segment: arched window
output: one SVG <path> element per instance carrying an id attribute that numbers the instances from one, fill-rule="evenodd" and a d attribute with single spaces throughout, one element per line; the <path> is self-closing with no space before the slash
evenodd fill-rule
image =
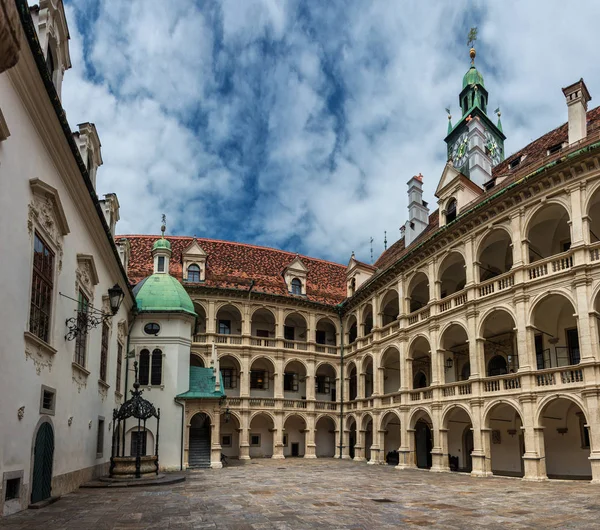
<path id="1" fill-rule="evenodd" d="M 488 376 L 493 377 L 491 376 L 503 375 L 508 373 L 506 359 L 500 355 L 496 355 L 489 361 L 488 366 Z"/>
<path id="2" fill-rule="evenodd" d="M 302 293 L 302 284 L 300 280 L 296 278 L 294 278 L 291 282 L 292 294 L 297 295 L 301 295 Z"/>
<path id="3" fill-rule="evenodd" d="M 138 378 L 140 385 L 148 385 L 149 383 L 150 354 L 149 350 L 145 349 L 140 352 L 139 359 L 139 369 Z"/>
<path id="4" fill-rule="evenodd" d="M 152 355 L 151 378 L 151 385 L 162 385 L 162 351 L 159 349 L 154 349 Z"/>
<path id="5" fill-rule="evenodd" d="M 446 209 L 446 222 L 447 224 L 455 220 L 457 216 L 457 205 L 456 201 L 453 197 L 448 203 Z"/>
<path id="6" fill-rule="evenodd" d="M 200 282 L 200 270 L 199 266 L 195 264 L 190 264 L 187 270 L 187 281 L 190 282 Z"/>

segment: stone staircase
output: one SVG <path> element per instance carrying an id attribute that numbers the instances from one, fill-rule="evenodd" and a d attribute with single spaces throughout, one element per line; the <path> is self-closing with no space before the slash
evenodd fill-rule
<path id="1" fill-rule="evenodd" d="M 210 442 L 210 435 L 208 429 L 190 429 L 188 464 L 189 468 L 210 468 L 210 455 L 211 451 Z"/>

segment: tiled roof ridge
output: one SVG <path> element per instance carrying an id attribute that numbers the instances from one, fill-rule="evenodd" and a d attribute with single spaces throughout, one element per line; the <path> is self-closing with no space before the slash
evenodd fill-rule
<path id="1" fill-rule="evenodd" d="M 266 250 L 278 252 L 289 255 L 292 257 L 291 263 L 295 257 L 304 258 L 311 260 L 333 265 L 346 269 L 346 266 L 336 262 L 306 255 L 296 252 L 288 251 L 272 247 L 252 244 L 248 243 L 193 236 L 184 236 L 166 235 L 165 239 L 192 240 L 198 240 L 216 243 L 223 243 L 233 245 L 238 245 L 261 250 Z M 125 234 L 115 236 L 115 240 L 131 238 L 143 238 L 154 239 L 161 238 L 161 235 L 143 234 Z"/>

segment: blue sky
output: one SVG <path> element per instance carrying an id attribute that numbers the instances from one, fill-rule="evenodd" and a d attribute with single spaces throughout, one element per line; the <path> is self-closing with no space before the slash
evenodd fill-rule
<path id="1" fill-rule="evenodd" d="M 359 0 L 342 1 L 216 0 L 166 2 L 162 0 L 105 1 L 66 1 L 73 68 L 65 74 L 62 100 L 72 127 L 87 120 L 97 124 L 104 162 L 98 173 L 98 193 L 117 192 L 122 207 L 118 233 L 158 233 L 161 213 L 168 215 L 168 233 L 240 241 L 280 248 L 346 264 L 352 251 L 369 262 L 371 236 L 376 257 L 383 249 L 384 230 L 389 244 L 397 240 L 407 214 L 406 181 L 420 171 L 425 177 L 425 199 L 435 209 L 434 191 L 445 163 L 446 106 L 457 116 L 462 77 L 469 66 L 466 36 L 471 25 L 479 26 L 476 64 L 484 76 L 492 110 L 500 105 L 508 154 L 567 120 L 567 109 L 560 89 L 583 77 L 593 97 L 600 88 L 600 71 L 594 63 L 600 39 L 597 29 L 600 3 L 582 1 L 575 10 L 553 0 L 518 2 Z"/>

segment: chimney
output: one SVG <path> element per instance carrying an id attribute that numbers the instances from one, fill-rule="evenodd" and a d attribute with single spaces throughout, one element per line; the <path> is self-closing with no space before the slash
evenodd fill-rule
<path id="1" fill-rule="evenodd" d="M 408 247 L 425 229 L 428 225 L 429 219 L 429 210 L 426 202 L 422 200 L 422 192 L 423 177 L 419 172 L 419 175 L 414 176 L 407 182 L 408 186 L 408 207 L 409 213 L 408 220 L 405 225 L 404 233 L 405 243 L 405 247 Z"/>
<path id="2" fill-rule="evenodd" d="M 562 89 L 568 108 L 568 139 L 569 145 L 573 144 L 583 139 L 587 136 L 587 104 L 591 97 L 582 78 L 579 81 L 567 87 Z"/>

